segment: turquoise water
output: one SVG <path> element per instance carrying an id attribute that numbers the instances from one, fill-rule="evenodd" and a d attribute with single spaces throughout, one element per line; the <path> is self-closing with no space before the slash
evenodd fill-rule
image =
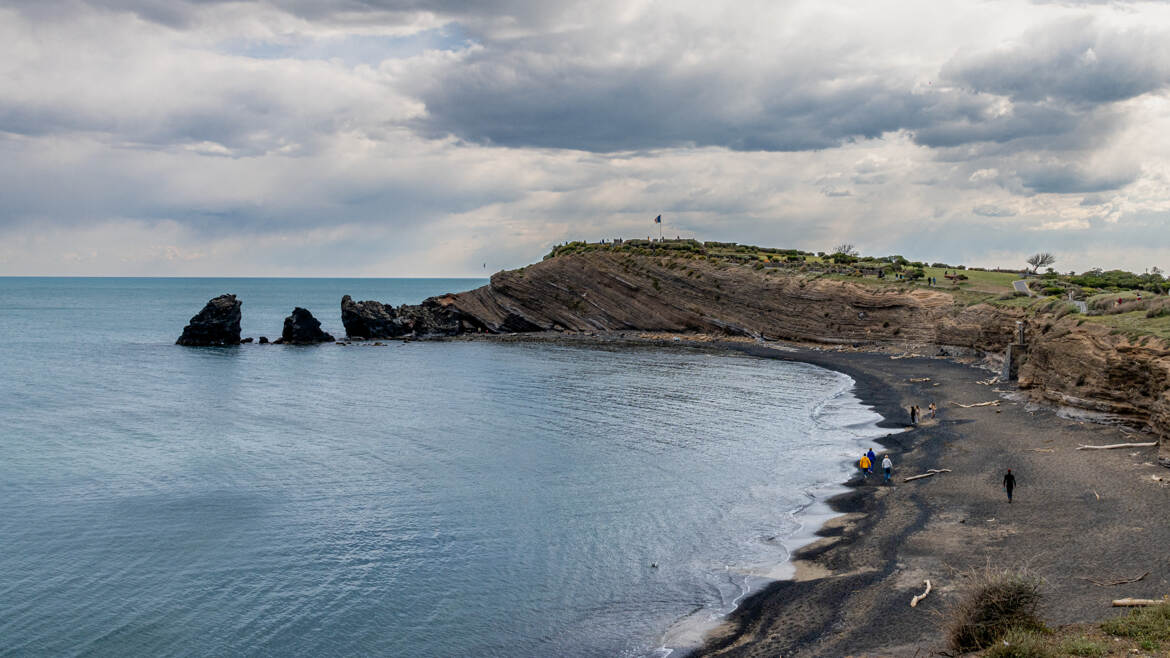
<path id="1" fill-rule="evenodd" d="M 184 348 L 173 345 L 184 324 L 210 297 L 230 291 L 243 299 L 244 335 L 276 337 L 293 305 L 306 306 L 336 335 L 343 335 L 338 308 L 342 294 L 400 304 L 482 284 L 476 280 L 266 279 L 0 279 L 0 538 L 0 655 L 354 655 L 433 656 L 663 655 L 681 626 L 715 619 L 784 562 L 791 537 L 808 532 L 802 512 L 837 486 L 879 418 L 852 398 L 846 376 L 802 364 L 682 350 L 585 348 L 532 344 L 394 342 L 386 346 Z"/>

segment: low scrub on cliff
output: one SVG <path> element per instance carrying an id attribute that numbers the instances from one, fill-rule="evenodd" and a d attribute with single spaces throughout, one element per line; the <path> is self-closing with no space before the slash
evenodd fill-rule
<path id="1" fill-rule="evenodd" d="M 948 643 L 951 649 L 961 653 L 985 649 L 1002 640 L 1011 632 L 1016 635 L 1046 630 L 1037 615 L 1037 609 L 1041 599 L 1042 578 L 1025 569 L 1000 569 L 990 567 L 965 574 L 965 591 L 951 612 L 951 620 L 948 630 Z"/>

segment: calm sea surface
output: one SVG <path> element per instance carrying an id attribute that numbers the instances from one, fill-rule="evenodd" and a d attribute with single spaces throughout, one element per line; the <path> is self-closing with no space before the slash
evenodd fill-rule
<path id="1" fill-rule="evenodd" d="M 724 614 L 751 588 L 780 573 L 790 547 L 813 528 L 818 500 L 836 491 L 852 459 L 876 434 L 877 415 L 852 398 L 848 377 L 808 365 L 684 350 L 583 348 L 530 344 L 392 342 L 387 346 L 184 348 L 173 345 L 186 322 L 210 297 L 230 291 L 243 299 L 244 335 L 276 337 L 293 305 L 307 306 L 338 337 L 342 294 L 400 304 L 479 285 L 483 281 L 420 279 L 0 279 L 0 655 L 545 656 L 658 656 L 687 637 L 687 628 Z"/>

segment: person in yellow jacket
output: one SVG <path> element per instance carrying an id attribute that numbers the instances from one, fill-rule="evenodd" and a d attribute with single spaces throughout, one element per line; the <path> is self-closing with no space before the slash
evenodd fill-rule
<path id="1" fill-rule="evenodd" d="M 867 455 L 863 454 L 859 462 L 859 465 L 862 472 L 863 477 L 867 478 L 869 473 L 872 466 L 872 463 Z"/>

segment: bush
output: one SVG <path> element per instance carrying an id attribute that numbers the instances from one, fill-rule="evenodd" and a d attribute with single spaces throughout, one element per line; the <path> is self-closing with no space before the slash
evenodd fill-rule
<path id="1" fill-rule="evenodd" d="M 987 648 L 1011 631 L 1041 631 L 1045 628 L 1036 613 L 1041 597 L 1040 591 L 1042 579 L 1026 570 L 1010 570 L 987 567 L 985 569 L 968 573 L 966 591 L 952 610 L 951 620 L 948 630 L 948 643 L 953 650 L 960 653 Z"/>
<path id="2" fill-rule="evenodd" d="M 1156 318 L 1170 315 L 1170 299 L 1159 299 L 1159 300 L 1151 302 L 1146 314 L 1146 318 Z"/>
<path id="3" fill-rule="evenodd" d="M 1035 632 L 1019 628 L 1012 628 L 983 653 L 983 658 L 1045 658 L 1054 657 L 1053 653 L 1045 647 L 1043 638 Z"/>
<path id="4" fill-rule="evenodd" d="M 1043 289 L 1042 293 L 1047 296 L 1064 295 L 1065 291 L 1062 287 L 1058 286 L 1048 286 Z"/>

